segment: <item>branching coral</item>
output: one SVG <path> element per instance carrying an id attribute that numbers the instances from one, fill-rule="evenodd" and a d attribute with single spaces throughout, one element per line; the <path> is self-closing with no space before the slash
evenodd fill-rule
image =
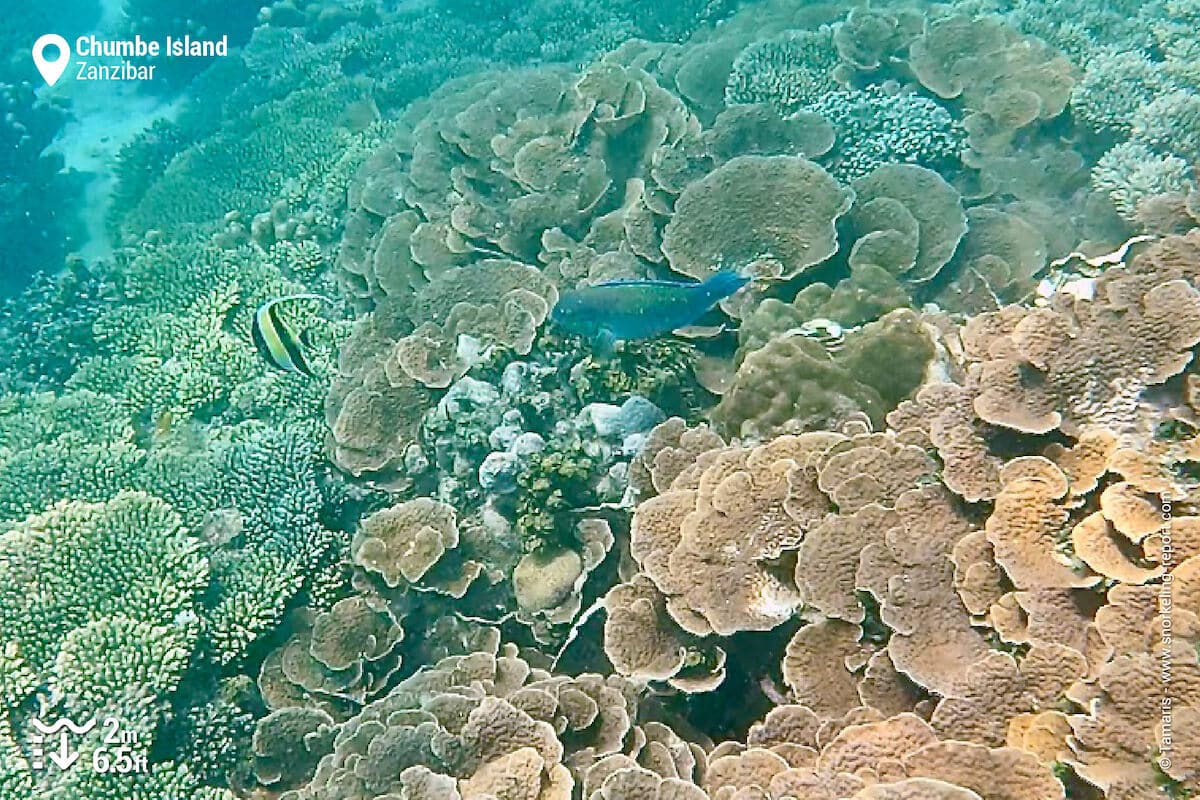
<path id="1" fill-rule="evenodd" d="M 1160 63 L 1151 61 L 1142 52 L 1115 50 L 1098 53 L 1091 58 L 1079 83 L 1073 90 L 1070 105 L 1073 115 L 1100 131 L 1111 131 L 1127 136 L 1132 130 L 1131 110 L 1141 108 L 1167 89 L 1169 82 Z"/>
<path id="2" fill-rule="evenodd" d="M 43 515 L 31 517 L 4 534 L 4 627 L 7 641 L 16 642 L 22 659 L 38 670 L 51 665 L 65 635 L 90 621 L 117 615 L 151 624 L 173 625 L 184 612 L 194 612 L 198 592 L 207 584 L 209 564 L 199 550 L 199 543 L 184 531 L 181 520 L 168 505 L 146 495 L 129 492 L 106 503 L 63 502 Z M 35 581 L 45 588 L 38 596 L 30 596 L 25 589 Z M 85 596 L 76 590 L 79 586 L 92 587 Z M 138 532 L 153 530 L 158 534 L 150 538 Z"/>
<path id="3" fill-rule="evenodd" d="M 1174 154 L 1190 161 L 1200 159 L 1200 135 L 1196 134 L 1197 122 L 1200 118 L 1200 95 L 1186 89 L 1179 89 L 1158 96 L 1137 111 L 1131 120 L 1133 141 L 1144 143 L 1161 153 Z"/>
<path id="4" fill-rule="evenodd" d="M 1187 162 L 1177 156 L 1156 153 L 1139 141 L 1131 141 L 1116 145 L 1102 156 L 1093 169 L 1091 178 L 1093 187 L 1108 197 L 1117 211 L 1128 220 L 1136 219 L 1139 206 L 1143 200 L 1170 193 L 1187 193 L 1195 186 Z"/>
<path id="5" fill-rule="evenodd" d="M 965 131 L 944 107 L 929 98 L 915 94 L 891 92 L 880 86 L 872 86 L 862 90 L 839 90 L 826 93 L 807 109 L 823 116 L 833 125 L 837 138 L 830 169 L 841 180 L 848 181 L 864 176 L 881 165 L 894 162 L 916 164 L 934 169 L 956 163 L 965 142 Z"/>
<path id="6" fill-rule="evenodd" d="M 831 28 L 814 31 L 794 31 L 752 43 L 742 51 L 734 61 L 725 92 L 725 100 L 729 105 L 765 103 L 775 106 L 784 114 L 789 114 L 814 103 L 827 93 L 838 88 L 832 73 L 839 60 Z"/>
<path id="7" fill-rule="evenodd" d="M 55 274 L 39 273 L 18 296 L 0 302 L 0 333 L 9 344 L 0 360 L 0 382 L 9 387 L 47 389 L 61 386 L 88 354 L 92 341 L 92 326 L 105 306 L 105 285 L 99 270 L 91 268 L 81 260 L 70 259 L 63 270 Z"/>
<path id="8" fill-rule="evenodd" d="M 0 534 L 0 618 L 3 622 L 6 669 L 16 679 L 5 683 L 3 718 L 20 730 L 28 721 L 20 706 L 35 685 L 22 681 L 23 674 L 49 687 L 49 704 L 83 720 L 107 710 L 140 729 L 146 749 L 151 745 L 163 704 L 178 687 L 182 674 L 193 658 L 198 633 L 201 592 L 208 586 L 209 566 L 198 541 L 187 533 L 178 515 L 165 503 L 142 493 L 123 493 L 104 503 L 64 501 Z"/>

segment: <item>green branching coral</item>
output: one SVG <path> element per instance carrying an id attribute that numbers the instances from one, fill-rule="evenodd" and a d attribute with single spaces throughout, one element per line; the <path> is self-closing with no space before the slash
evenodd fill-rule
<path id="1" fill-rule="evenodd" d="M 135 687 L 157 697 L 169 697 L 178 687 L 180 678 L 191 660 L 198 627 L 195 614 L 187 614 L 178 624 L 158 625 L 120 615 L 95 620 L 71 631 L 64 638 L 54 666 L 55 686 L 73 710 L 88 715 L 99 710 L 128 687 Z"/>
<path id="2" fill-rule="evenodd" d="M 140 454 L 133 442 L 133 431 L 127 416 L 118 404 L 107 397 L 84 391 L 60 397 L 49 393 L 0 396 L 0 527 L 66 498 L 96 501 L 107 500 L 120 489 L 131 486 Z"/>
<path id="3" fill-rule="evenodd" d="M 847 181 L 866 175 L 882 164 L 895 162 L 915 164 L 935 169 L 956 163 L 966 141 L 966 132 L 942 105 L 921 95 L 904 93 L 890 93 L 881 87 L 872 86 L 862 90 L 841 90 L 827 93 L 806 109 L 823 115 L 834 126 L 837 136 L 830 171 L 841 180 Z"/>
<path id="4" fill-rule="evenodd" d="M 201 237 L 192 236 L 119 250 L 106 276 L 123 303 L 106 308 L 95 321 L 93 355 L 84 359 L 68 383 L 70 388 L 85 389 L 119 398 L 129 413 L 150 424 L 166 412 L 182 421 L 195 416 L 207 421 L 220 413 L 235 421 L 252 417 L 280 421 L 319 417 L 324 393 L 323 384 L 301 375 L 271 371 L 255 351 L 250 337 L 250 318 L 255 308 L 268 299 L 309 289 L 288 275 L 303 275 L 310 283 L 319 280 L 320 258 L 314 269 L 312 249 L 296 242 L 277 242 L 265 250 L 252 243 L 225 248 Z M 295 303 L 283 311 L 297 330 L 311 330 L 314 342 L 308 357 L 318 371 L 328 370 L 340 324 L 319 314 L 329 310 L 316 303 Z"/>
<path id="5" fill-rule="evenodd" d="M 108 214 L 109 225 L 115 227 L 123 215 L 138 204 L 146 192 L 161 176 L 172 159 L 191 143 L 190 138 L 193 132 L 172 121 L 159 119 L 123 146 L 117 155 L 115 174 L 116 183 Z"/>
<path id="6" fill-rule="evenodd" d="M 770 104 L 786 115 L 816 103 L 826 94 L 839 88 L 832 74 L 839 61 L 839 55 L 834 45 L 832 32 L 828 27 L 820 30 L 790 31 L 775 37 L 755 42 L 744 49 L 734 61 L 725 92 L 726 102 L 730 104 Z"/>
<path id="7" fill-rule="evenodd" d="M 246 343 L 235 338 L 225 324 L 231 312 L 240 302 L 237 284 L 194 299 L 190 305 L 175 312 L 139 313 L 135 307 L 125 307 L 125 313 L 110 314 L 96 323 L 97 337 L 106 353 L 86 360 L 68 385 L 122 398 L 129 409 L 153 419 L 166 412 L 183 417 L 194 415 L 212 417 L 228 390 L 262 370 L 261 362 Z"/>
<path id="8" fill-rule="evenodd" d="M 92 800 L 164 800 L 168 798 L 186 798 L 190 800 L 234 800 L 235 796 L 229 790 L 202 786 L 197 777 L 186 765 L 177 763 L 159 763 L 153 765 L 150 772 L 121 775 L 114 772 L 99 774 L 91 770 L 78 769 L 65 773 L 65 777 L 39 796 L 45 800 L 78 800 L 83 797 Z"/>
<path id="9" fill-rule="evenodd" d="M 68 498 L 100 502 L 118 491 L 133 485 L 140 452 L 129 442 L 76 443 L 69 438 L 63 440 L 40 443 L 27 449 L 0 454 L 0 520 L 8 521 L 42 509 L 57 501 Z"/>
<path id="10" fill-rule="evenodd" d="M 1066 53 L 1077 63 L 1084 63 L 1100 44 L 1111 45 L 1127 50 L 1146 48 L 1153 43 L 1153 28 L 1139 13 L 1145 8 L 1155 8 L 1154 3 L 1148 6 L 1138 0 L 1116 0 L 1104 3 L 1096 3 L 1089 0 L 1064 0 L 1053 3 L 1045 3 L 1038 0 L 1011 0 L 1011 9 L 1005 15 L 1007 21 L 1025 33 L 1036 36 Z"/>
<path id="11" fill-rule="evenodd" d="M 311 597 L 325 597 L 337 577 L 337 562 L 343 545 L 338 535 L 326 528 L 327 488 L 336 484 L 323 480 L 316 420 L 300 420 L 287 427 L 246 421 L 210 436 L 188 425 L 167 434 L 152 436 L 145 450 L 135 442 L 127 413 L 107 397 L 81 391 L 58 397 L 48 395 L 3 399 L 0 406 L 0 522 L 17 520 L 61 500 L 103 502 L 125 489 L 154 491 L 175 505 L 170 517 L 202 535 L 212 567 L 212 583 L 206 586 L 203 616 L 205 645 L 217 661 L 228 664 L 244 656 L 247 645 L 276 625 L 291 600 L 303 590 Z M 87 576 L 63 572 L 65 595 L 72 580 L 88 586 Z"/>
<path id="12" fill-rule="evenodd" d="M 76 719 L 111 714 L 140 733 L 142 747 L 149 748 L 166 704 L 193 658 L 199 627 L 199 600 L 209 578 L 209 563 L 175 511 L 163 501 L 139 492 L 123 492 L 106 502 L 63 501 L 42 514 L 33 515 L 0 536 L 0 664 L 4 671 L 0 715 L 0 764 L 4 761 L 5 726 L 16 732 L 26 723 L 24 699 L 41 686 L 49 691 L 44 701 Z M 127 786 L 92 784 L 89 769 L 52 775 L 39 797 L 96 798 L 139 796 Z M 96 740 L 79 743 L 85 759 L 97 748 Z M 170 765 L 155 765 L 155 780 L 171 770 Z M 1 798 L 7 787 L 0 781 Z"/>
<path id="13" fill-rule="evenodd" d="M 188 223 L 212 223 L 234 210 L 248 217 L 267 209 L 282 191 L 285 177 L 298 177 L 321 164 L 334 165 L 352 133 L 340 124 L 348 107 L 362 98 L 362 91 L 344 79 L 329 85 L 302 90 L 229 121 L 218 133 L 180 152 L 165 169 L 161 178 L 144 192 L 140 202 L 121 219 L 121 229 L 130 240 L 150 230 L 160 230 Z"/>
<path id="14" fill-rule="evenodd" d="M 107 396 L 85 391 L 59 395 L 48 392 L 0 395 L 0 449 L 11 452 L 35 446 L 40 443 L 59 441 L 73 445 L 125 440 L 132 436 L 132 431 L 126 418 L 120 414 L 120 405 Z"/>
<path id="15" fill-rule="evenodd" d="M 517 477 L 516 528 L 522 540 L 522 548 L 528 552 L 555 545 L 567 545 L 573 535 L 573 510 L 593 504 L 595 496 L 592 488 L 599 476 L 600 459 L 588 453 L 577 435 L 552 439 L 542 451 L 531 455 L 524 471 Z"/>
<path id="16" fill-rule="evenodd" d="M 670 415 L 689 415 L 702 406 L 707 398 L 705 390 L 696 382 L 695 371 L 700 354 L 696 346 L 686 341 L 673 338 L 625 342 L 610 357 L 602 358 L 589 354 L 577 363 L 570 373 L 570 384 L 582 404 L 593 402 L 620 403 L 632 395 L 638 395 L 649 400 Z"/>
<path id="17" fill-rule="evenodd" d="M 0 302 L 0 338 L 6 343 L 0 357 L 0 385 L 19 387 L 54 388 L 60 386 L 78 366 L 81 359 L 87 355 L 92 345 L 92 324 L 106 306 L 106 293 L 101 274 L 81 260 L 69 259 L 65 269 L 55 274 L 39 273 L 19 296 Z"/>
<path id="18" fill-rule="evenodd" d="M 214 448 L 219 481 L 214 508 L 225 509 L 225 520 L 211 519 L 214 525 L 228 531 L 228 538 L 212 554 L 214 587 L 206 601 L 206 633 L 216 659 L 226 664 L 243 656 L 247 645 L 281 621 L 289 601 L 303 588 L 320 597 L 338 577 L 336 565 L 345 542 L 321 522 L 326 502 L 319 483 L 320 443 L 301 428 L 278 428 L 260 423 L 246 423 L 229 430 L 228 439 Z"/>
<path id="19" fill-rule="evenodd" d="M 186 710 L 172 719 L 160 730 L 158 740 L 178 754 L 176 761 L 188 765 L 197 778 L 206 785 L 223 786 L 242 786 L 248 784 L 250 764 L 248 755 L 256 718 L 263 716 L 262 700 L 252 678 L 243 674 L 221 680 L 215 690 L 211 689 L 209 681 L 196 680 L 181 687 L 180 694 L 193 693 L 204 699 L 199 702 L 188 702 Z"/>
<path id="20" fill-rule="evenodd" d="M 104 503 L 64 501 L 43 514 L 34 515 L 0 536 L 0 627 L 6 642 L 15 642 L 20 656 L 34 670 L 45 671 L 54 663 L 68 635 L 91 622 L 119 616 L 153 626 L 174 626 L 189 615 L 194 616 L 199 593 L 207 584 L 209 567 L 196 539 L 187 533 L 179 516 L 165 503 L 141 492 L 125 492 Z M 29 593 L 30 586 L 40 586 L 38 593 Z"/>

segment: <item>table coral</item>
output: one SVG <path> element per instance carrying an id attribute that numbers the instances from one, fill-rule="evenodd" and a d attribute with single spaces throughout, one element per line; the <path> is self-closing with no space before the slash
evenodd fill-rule
<path id="1" fill-rule="evenodd" d="M 987 440 L 991 432 L 986 425 L 975 418 L 972 393 L 964 387 L 950 383 L 932 383 L 919 390 L 913 399 L 902 403 L 886 417 L 890 426 L 900 432 L 919 431 L 937 451 L 942 463 L 942 481 L 959 495 L 972 502 L 993 497 L 999 488 L 999 470 L 1003 460 L 988 452 Z"/>
<path id="2" fill-rule="evenodd" d="M 951 258 L 968 228 L 958 193 L 934 171 L 919 166 L 893 164 L 882 166 L 853 182 L 855 205 L 848 218 L 858 237 L 849 256 L 851 265 L 871 264 L 885 268 L 908 281 L 919 282 L 931 280 Z"/>
<path id="3" fill-rule="evenodd" d="M 1049 251 L 1045 234 L 1016 210 L 990 206 L 979 206 L 967 210 L 967 232 L 951 266 L 956 273 L 954 280 L 940 290 L 939 299 L 948 309 L 975 312 L 995 309 L 1027 298 L 1035 285 L 1035 277 L 1046 267 Z"/>
<path id="4" fill-rule="evenodd" d="M 855 72 L 871 73 L 886 68 L 896 61 L 919 33 L 923 23 L 920 11 L 902 8 L 891 10 L 862 7 L 852 9 L 841 24 L 834 28 L 834 42 L 844 65 L 850 66 Z"/>
<path id="5" fill-rule="evenodd" d="M 321 759 L 314 782 L 297 792 L 283 795 L 296 800 L 339 796 L 351 784 L 363 797 L 405 791 L 416 785 L 439 785 L 451 792 L 469 793 L 497 780 L 514 780 L 534 797 L 566 797 L 589 767 L 610 753 L 636 752 L 640 729 L 632 726 L 637 703 L 626 682 L 587 674 L 576 678 L 555 677 L 531 667 L 510 649 L 494 654 L 479 652 L 470 656 L 446 659 L 399 684 L 393 691 L 335 729 L 332 752 Z M 560 743 L 556 731 L 574 739 L 570 748 Z M 552 786 L 559 787 L 552 795 L 539 794 Z M 506 771 L 520 764 L 516 775 Z M 274 726 L 281 735 L 289 732 Z"/>
<path id="6" fill-rule="evenodd" d="M 442 563 L 443 557 L 458 547 L 459 539 L 455 510 L 448 505 L 425 498 L 419 498 L 375 513 L 363 520 L 350 547 L 353 561 L 368 572 L 379 576 L 389 588 L 415 584 L 428 590 L 441 591 L 461 597 L 482 566 L 475 561 L 458 559 L 453 556 Z M 429 573 L 436 566 L 440 568 L 435 572 Z"/>
<path id="7" fill-rule="evenodd" d="M 399 481 L 404 458 L 410 447 L 416 443 L 420 418 L 429 399 L 429 392 L 418 383 L 401 375 L 393 385 L 383 368 L 368 362 L 368 367 L 355 374 L 347 375 L 333 385 L 327 404 L 327 418 L 330 425 L 333 457 L 338 466 L 353 475 L 378 474 L 385 483 L 390 475 Z"/>
<path id="8" fill-rule="evenodd" d="M 840 185 L 818 165 L 803 158 L 743 156 L 730 161 L 686 189 L 677 201 L 676 212 L 663 232 L 663 250 L 675 271 L 701 280 L 716 270 L 714 265 L 742 266 L 762 258 L 772 262 L 771 276 L 786 280 L 829 258 L 836 250 L 835 221 L 849 209 L 854 194 Z"/>
<path id="9" fill-rule="evenodd" d="M 742 155 L 802 155 L 810 159 L 822 156 L 834 146 L 835 133 L 829 122 L 819 115 L 809 112 L 797 112 L 784 116 L 770 106 L 763 104 L 750 104 L 730 107 L 720 113 L 703 135 L 713 156 L 720 162 Z"/>
<path id="10" fill-rule="evenodd" d="M 991 347 L 995 357 L 983 356 L 977 366 L 981 390 L 975 401 L 976 411 L 985 421 L 1022 431 L 1041 433 L 1060 427 L 1072 433 L 1087 424 L 1105 425 L 1118 432 L 1133 431 L 1138 397 L 1143 388 L 1157 384 L 1182 370 L 1191 359 L 1187 350 L 1200 338 L 1193 318 L 1200 314 L 1200 295 L 1182 280 L 1162 283 L 1142 293 L 1132 286 L 1132 294 L 1123 290 L 1123 278 L 1115 277 L 1096 301 L 1079 300 L 1058 310 L 1041 309 L 1024 313 L 1011 327 L 1007 352 Z M 1041 387 L 1026 394 L 1028 382 L 1020 377 L 1021 370 L 1032 370 L 1044 378 Z M 967 328 L 982 326 L 990 315 L 984 314 Z M 1088 354 L 1098 347 L 1103 356 L 1099 359 Z"/>
<path id="11" fill-rule="evenodd" d="M 951 15 L 935 19 L 928 19 L 923 33 L 910 46 L 909 65 L 921 84 L 943 98 L 960 98 L 971 112 L 964 121 L 973 147 L 982 152 L 994 152 L 1007 147 L 1017 130 L 1040 120 L 1049 120 L 1061 113 L 1067 105 L 1075 80 L 1073 66 L 1067 58 L 1035 39 L 1022 36 L 994 16 Z"/>

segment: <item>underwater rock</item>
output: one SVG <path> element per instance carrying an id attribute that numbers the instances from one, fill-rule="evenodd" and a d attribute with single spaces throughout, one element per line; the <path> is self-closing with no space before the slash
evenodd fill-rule
<path id="1" fill-rule="evenodd" d="M 624 439 L 634 434 L 647 432 L 666 418 L 664 413 L 647 399 L 635 395 L 626 400 L 621 406 L 599 403 L 594 403 L 587 406 L 580 412 L 579 419 L 590 424 L 601 438 L 613 440 Z"/>
<path id="2" fill-rule="evenodd" d="M 516 454 L 509 452 L 492 452 L 487 455 L 479 468 L 478 478 L 481 488 L 488 492 L 498 494 L 506 494 L 515 491 L 517 487 L 516 477 L 520 469 L 520 460 Z"/>
<path id="3" fill-rule="evenodd" d="M 513 572 L 512 578 L 514 591 L 518 605 L 523 610 L 529 612 L 543 611 L 558 605 L 571 593 L 573 585 L 584 569 L 582 558 L 574 550 L 562 549 L 561 550 L 530 553 L 522 557 Z"/>

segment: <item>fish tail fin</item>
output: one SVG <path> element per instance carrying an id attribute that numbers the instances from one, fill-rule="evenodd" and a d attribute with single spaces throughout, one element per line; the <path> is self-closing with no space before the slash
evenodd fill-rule
<path id="1" fill-rule="evenodd" d="M 710 276 L 703 284 L 705 291 L 714 303 L 732 295 L 752 280 L 749 275 L 743 275 L 736 271 L 729 269 L 725 269 Z"/>

